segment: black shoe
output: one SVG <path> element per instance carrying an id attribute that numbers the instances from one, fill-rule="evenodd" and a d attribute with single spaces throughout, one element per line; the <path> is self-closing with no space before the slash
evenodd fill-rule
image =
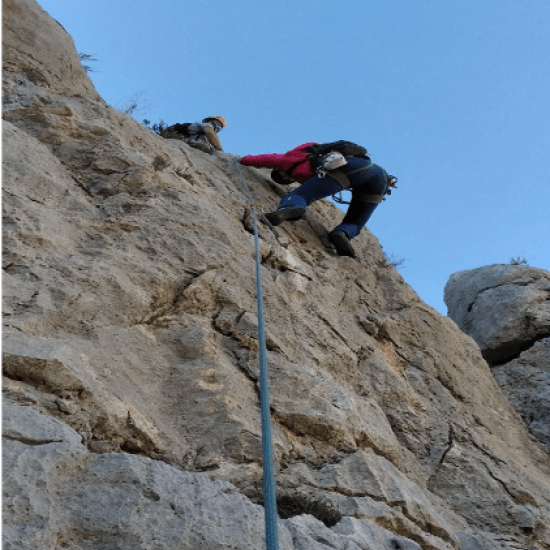
<path id="1" fill-rule="evenodd" d="M 354 249 L 351 244 L 350 240 L 346 232 L 342 230 L 338 230 L 330 233 L 328 237 L 330 242 L 335 248 L 339 256 L 344 256 L 355 257 L 355 253 Z"/>
<path id="2" fill-rule="evenodd" d="M 265 214 L 265 216 L 273 226 L 277 226 L 286 221 L 295 221 L 300 219 L 304 214 L 306 210 L 304 207 L 294 206 L 286 206 L 279 208 L 273 212 Z"/>

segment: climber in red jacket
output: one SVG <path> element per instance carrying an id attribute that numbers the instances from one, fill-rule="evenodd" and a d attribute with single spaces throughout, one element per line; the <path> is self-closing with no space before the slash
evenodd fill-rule
<path id="1" fill-rule="evenodd" d="M 304 182 L 315 174 L 308 159 L 309 153 L 304 150 L 315 143 L 316 142 L 309 142 L 298 146 L 283 154 L 264 154 L 252 156 L 246 156 L 241 159 L 241 164 L 254 167 L 279 169 L 279 173 L 285 174 L 289 179 L 288 183 L 294 180 L 300 183 Z"/>
<path id="2" fill-rule="evenodd" d="M 285 221 L 294 221 L 300 219 L 309 205 L 318 200 L 335 194 L 344 189 L 351 189 L 352 199 L 343 221 L 329 235 L 329 240 L 334 246 L 339 255 L 355 257 L 355 252 L 350 241 L 358 235 L 390 187 L 394 187 L 396 179 L 379 166 L 373 163 L 367 155 L 361 157 L 345 156 L 346 164 L 335 170 L 328 170 L 325 175 L 319 175 L 312 166 L 311 155 L 307 148 L 317 144 L 309 142 L 298 146 L 283 154 L 265 154 L 253 156 L 246 156 L 241 159 L 241 164 L 261 168 L 273 168 L 272 177 L 277 183 L 287 184 L 295 180 L 302 184 L 282 198 L 276 211 L 266 214 L 266 218 L 274 225 L 278 225 Z"/>

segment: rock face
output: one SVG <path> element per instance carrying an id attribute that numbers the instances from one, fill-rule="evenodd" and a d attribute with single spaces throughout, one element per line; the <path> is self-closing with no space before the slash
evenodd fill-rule
<path id="1" fill-rule="evenodd" d="M 55 20 L 49 17 L 34 0 L 6 0 L 3 4 L 3 69 L 9 73 L 7 77 L 11 80 L 18 80 L 22 83 L 27 82 L 49 89 L 56 93 L 68 96 L 83 97 L 97 101 L 101 100 L 90 80 L 86 75 L 70 37 L 62 26 Z"/>
<path id="2" fill-rule="evenodd" d="M 75 65 L 76 54 L 70 37 L 32 0 L 4 1 L 4 280 L 4 543 L 8 549 L 115 548 L 149 549 L 262 548 L 263 532 L 257 326 L 251 222 L 245 194 L 231 155 L 202 153 L 177 140 L 166 140 L 101 101 L 84 71 Z M 550 468 L 548 457 L 504 398 L 476 344 L 451 321 L 424 304 L 384 258 L 376 238 L 367 230 L 354 242 L 359 259 L 341 258 L 332 251 L 326 236 L 343 214 L 326 201 L 313 206 L 302 220 L 276 230 L 260 229 L 281 545 L 282 549 L 409 550 L 550 549 Z M 268 180 L 269 171 L 241 168 L 257 201 L 272 209 L 286 190 Z"/>
<path id="3" fill-rule="evenodd" d="M 468 334 L 478 343 L 484 357 L 492 365 L 509 361 L 538 341 L 550 336 L 550 271 L 519 265 L 493 265 L 472 270 L 462 271 L 453 274 L 446 285 L 445 298 L 449 316 Z"/>
<path id="4" fill-rule="evenodd" d="M 535 344 L 529 349 L 521 353 L 519 357 L 505 364 L 500 365 L 493 368 L 493 373 L 504 394 L 512 405 L 521 415 L 533 436 L 537 438 L 550 454 L 550 338 L 545 338 Z"/>
<path id="5" fill-rule="evenodd" d="M 445 301 L 449 310 L 449 316 L 478 343 L 484 356 L 492 366 L 492 371 L 503 392 L 513 406 L 521 415 L 533 435 L 550 453 L 550 272 L 532 267 L 508 265 L 493 265 L 467 271 L 461 271 L 452 275 L 445 288 Z"/>

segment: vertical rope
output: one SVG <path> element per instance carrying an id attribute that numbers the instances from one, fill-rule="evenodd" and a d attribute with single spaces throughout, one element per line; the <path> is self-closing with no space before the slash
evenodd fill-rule
<path id="1" fill-rule="evenodd" d="M 278 519 L 276 507 L 276 499 L 271 427 L 269 390 L 267 366 L 265 328 L 263 308 L 263 297 L 261 277 L 261 270 L 260 251 L 256 210 L 250 191 L 242 173 L 239 164 L 235 161 L 236 168 L 247 193 L 252 209 L 254 233 L 257 304 L 259 349 L 260 393 L 262 438 L 263 470 L 263 478 L 266 546 L 267 550 L 279 550 L 277 525 Z"/>

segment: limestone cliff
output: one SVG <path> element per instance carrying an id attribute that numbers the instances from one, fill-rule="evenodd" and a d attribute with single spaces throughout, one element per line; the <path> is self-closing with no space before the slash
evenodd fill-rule
<path id="1" fill-rule="evenodd" d="M 32 0 L 4 1 L 4 513 L 6 549 L 78 549 L 262 548 L 261 461 L 253 244 L 247 200 L 230 154 L 207 155 L 176 140 L 165 140 L 101 100 L 79 62 L 70 36 Z M 262 225 L 260 230 L 281 539 L 283 549 L 550 549 L 550 467 L 547 455 L 501 393 L 477 345 L 452 322 L 424 304 L 385 259 L 376 238 L 366 230 L 355 242 L 359 259 L 337 257 L 328 245 L 327 232 L 343 214 L 328 202 L 316 203 L 301 221 L 278 228 L 278 236 Z M 256 201 L 272 209 L 285 190 L 269 180 L 267 171 L 242 168 Z"/>

